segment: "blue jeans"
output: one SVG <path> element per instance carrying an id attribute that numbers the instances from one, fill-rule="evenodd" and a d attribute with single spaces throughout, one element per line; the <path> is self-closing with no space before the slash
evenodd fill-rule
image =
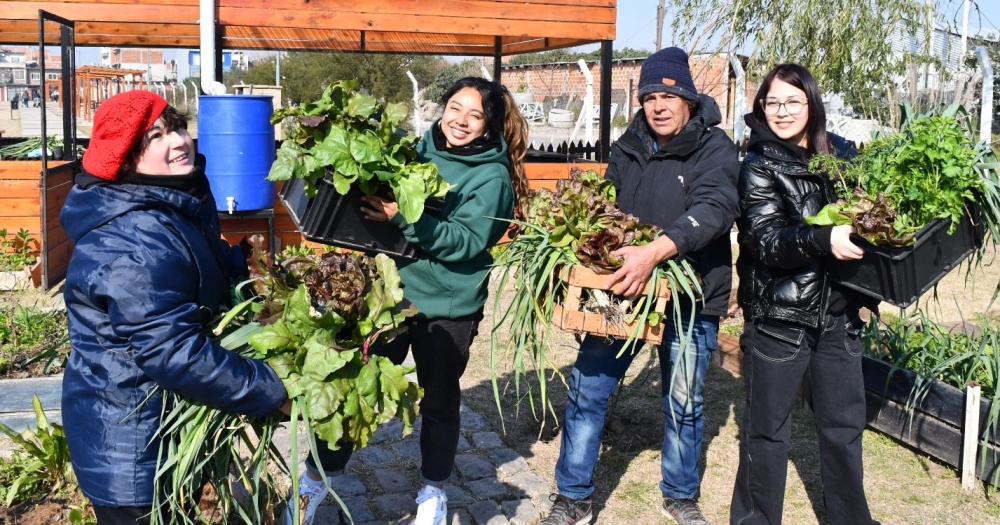
<path id="1" fill-rule="evenodd" d="M 663 496 L 674 499 L 695 499 L 699 496 L 700 476 L 698 467 L 704 430 L 702 414 L 704 381 L 711 353 L 717 348 L 719 317 L 698 315 L 695 321 L 692 341 L 682 354 L 680 340 L 672 322 L 668 322 L 659 354 L 662 383 L 664 426 L 661 463 L 662 479 L 660 486 Z M 583 341 L 576 364 L 571 374 L 560 453 L 556 469 L 556 480 L 560 494 L 574 500 L 588 499 L 594 491 L 593 476 L 596 467 L 609 400 L 634 359 L 635 352 L 615 357 L 625 342 L 587 336 Z"/>

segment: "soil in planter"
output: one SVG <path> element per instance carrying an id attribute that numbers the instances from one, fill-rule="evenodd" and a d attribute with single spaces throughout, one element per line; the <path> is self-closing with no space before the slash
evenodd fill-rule
<path id="1" fill-rule="evenodd" d="M 40 502 L 27 502 L 9 507 L 0 507 L 0 525 L 35 525 L 66 524 L 71 523 L 69 516 L 74 507 L 79 508 L 85 504 L 85 498 L 78 493 L 68 497 L 51 496 Z M 93 511 L 88 507 L 85 514 L 93 520 Z"/>

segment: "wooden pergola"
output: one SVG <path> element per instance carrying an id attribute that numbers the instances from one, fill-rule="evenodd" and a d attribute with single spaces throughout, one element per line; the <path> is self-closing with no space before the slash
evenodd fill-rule
<path id="1" fill-rule="evenodd" d="M 225 49 L 298 50 L 492 56 L 541 51 L 614 39 L 617 0 L 215 0 L 220 38 Z M 0 44 L 37 44 L 37 24 L 39 8 L 75 22 L 77 46 L 120 46 L 174 48 L 195 48 L 199 46 L 199 0 L 47 0 L 38 1 L 4 1 L 0 23 Z"/>
<path id="2" fill-rule="evenodd" d="M 216 16 L 216 52 L 220 58 L 223 50 L 292 50 L 482 56 L 494 56 L 494 80 L 499 81 L 503 56 L 577 46 L 590 43 L 601 43 L 602 69 L 600 96 L 605 102 L 611 98 L 611 43 L 616 33 L 617 0 L 214 0 Z M 199 0 L 50 0 L 22 1 L 0 0 L 0 44 L 38 45 L 39 12 L 44 11 L 73 22 L 75 46 L 196 48 L 200 46 Z M 605 161 L 610 147 L 610 108 L 604 103 L 600 109 L 601 158 Z M 216 59 L 217 77 L 221 78 L 222 59 Z"/>
<path id="3" fill-rule="evenodd" d="M 96 109 L 103 101 L 117 94 L 135 87 L 141 89 L 145 87 L 145 71 L 139 70 L 132 70 L 98 66 L 83 66 L 76 70 L 77 98 L 74 109 L 78 118 L 91 120 Z"/>

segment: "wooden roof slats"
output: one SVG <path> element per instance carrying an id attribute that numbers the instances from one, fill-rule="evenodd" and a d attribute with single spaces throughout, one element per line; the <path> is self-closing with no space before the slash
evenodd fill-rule
<path id="1" fill-rule="evenodd" d="M 486 55 L 494 54 L 495 36 L 502 36 L 502 54 L 530 52 L 613 39 L 615 34 L 616 0 L 218 0 L 218 21 L 225 49 L 300 49 L 304 50 Z M 83 46 L 199 47 L 198 0 L 75 0 L 41 1 L 0 0 L 0 44 L 29 44 L 37 41 L 37 15 L 39 8 L 77 22 L 76 43 Z"/>

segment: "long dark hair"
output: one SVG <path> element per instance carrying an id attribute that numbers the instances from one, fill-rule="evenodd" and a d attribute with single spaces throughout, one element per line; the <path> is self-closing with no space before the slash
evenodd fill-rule
<path id="1" fill-rule="evenodd" d="M 807 108 L 808 122 L 806 128 L 806 132 L 808 139 L 808 150 L 810 154 L 828 153 L 832 151 L 829 137 L 826 130 L 826 119 L 825 110 L 818 85 L 811 73 L 803 66 L 796 64 L 779 64 L 768 73 L 762 82 L 755 96 L 752 113 L 761 123 L 766 124 L 767 120 L 764 111 L 764 103 L 772 83 L 775 79 L 779 79 L 805 92 L 807 100 Z"/>
<path id="2" fill-rule="evenodd" d="M 511 166 L 511 178 L 516 200 L 514 215 L 516 220 L 524 220 L 524 215 L 522 206 L 529 194 L 529 190 L 523 161 L 527 150 L 528 126 L 507 88 L 498 83 L 492 82 L 480 77 L 466 77 L 458 80 L 449 88 L 440 101 L 444 107 L 459 90 L 466 88 L 473 88 L 481 95 L 486 123 L 485 138 L 502 137 L 506 143 Z"/>

